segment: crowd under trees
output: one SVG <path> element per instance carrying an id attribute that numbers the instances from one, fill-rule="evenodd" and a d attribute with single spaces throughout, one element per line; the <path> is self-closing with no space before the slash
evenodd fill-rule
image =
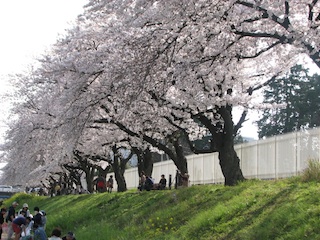
<path id="1" fill-rule="evenodd" d="M 152 175 L 152 152 L 166 153 L 182 174 L 188 172 L 186 154 L 181 142 L 188 143 L 189 150 L 196 154 L 218 152 L 221 169 L 225 179 L 225 185 L 234 185 L 244 179 L 237 154 L 234 149 L 234 139 L 247 117 L 248 111 L 271 107 L 259 101 L 260 91 L 283 75 L 303 57 L 311 59 L 316 66 L 320 67 L 319 43 L 320 3 L 316 0 L 227 0 L 173 0 L 169 1 L 141 0 L 90 0 L 77 20 L 76 25 L 60 38 L 29 72 L 14 77 L 11 82 L 17 89 L 6 143 L 2 148 L 6 154 L 3 160 L 8 162 L 3 178 L 9 183 L 39 183 L 50 184 L 49 178 L 53 175 L 73 174 L 76 183 L 84 172 L 89 185 L 96 173 L 105 174 L 111 170 L 115 172 L 115 177 L 120 191 L 126 191 L 126 184 L 123 176 L 129 157 L 135 155 L 138 160 L 138 169 Z M 193 142 L 206 136 L 208 148 L 200 148 Z M 239 119 L 234 119 L 232 110 L 236 107 L 244 110 Z"/>

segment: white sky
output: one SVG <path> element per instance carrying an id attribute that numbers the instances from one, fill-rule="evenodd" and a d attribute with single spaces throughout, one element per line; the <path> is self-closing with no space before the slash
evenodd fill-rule
<path id="1" fill-rule="evenodd" d="M 40 55 L 55 42 L 60 34 L 62 34 L 71 26 L 70 23 L 75 20 L 77 16 L 83 12 L 83 6 L 90 0 L 2 0 L 0 3 L 0 31 L 1 35 L 0 40 L 0 143 L 2 140 L 2 135 L 6 128 L 5 123 L 7 116 L 8 103 L 3 101 L 3 94 L 9 91 L 9 85 L 7 79 L 7 75 L 21 72 L 29 66 L 36 57 Z"/>
<path id="2" fill-rule="evenodd" d="M 83 7 L 89 0 L 10 0 L 8 1 L 1 1 L 0 6 L 0 29 L 1 33 L 0 44 L 0 59 L 1 63 L 0 74 L 5 74 L 18 71 L 27 65 L 31 58 L 43 52 L 49 45 L 54 43 L 58 36 L 58 33 L 64 33 L 65 29 L 69 28 L 69 23 L 76 19 L 77 15 L 81 14 L 83 10 Z"/>

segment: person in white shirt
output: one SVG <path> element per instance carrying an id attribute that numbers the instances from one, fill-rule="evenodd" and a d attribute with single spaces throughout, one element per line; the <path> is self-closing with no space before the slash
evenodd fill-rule
<path id="1" fill-rule="evenodd" d="M 55 228 L 52 232 L 51 237 L 48 238 L 48 240 L 62 240 L 61 237 L 62 234 L 60 229 L 59 228 Z"/>
<path id="2" fill-rule="evenodd" d="M 27 212 L 26 213 L 25 217 L 29 217 L 30 215 L 30 213 L 29 208 L 27 203 L 24 203 L 22 209 L 19 210 L 18 215 L 21 215 L 21 212 L 23 211 Z"/>

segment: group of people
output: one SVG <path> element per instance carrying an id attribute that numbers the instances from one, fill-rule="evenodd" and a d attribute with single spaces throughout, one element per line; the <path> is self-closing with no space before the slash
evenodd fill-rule
<path id="1" fill-rule="evenodd" d="M 96 191 L 100 193 L 102 192 L 106 192 L 111 193 L 113 188 L 114 180 L 112 174 L 106 182 L 106 180 L 101 174 L 99 177 L 95 179 Z"/>
<path id="2" fill-rule="evenodd" d="M 145 190 L 149 191 L 152 190 L 163 190 L 167 188 L 167 181 L 164 174 L 162 174 L 159 183 L 155 183 L 154 178 L 153 180 L 150 176 L 146 175 L 144 171 L 142 171 L 140 175 L 139 182 L 138 190 L 142 191 Z M 189 176 L 187 172 L 183 174 L 178 170 L 177 169 L 176 173 L 174 185 L 175 188 L 182 187 L 187 187 L 189 184 Z M 172 176 L 173 175 L 169 174 L 169 179 L 168 188 L 171 189 L 171 185 L 173 184 L 172 180 Z"/>
<path id="3" fill-rule="evenodd" d="M 142 171 L 140 175 L 139 181 L 139 185 L 138 188 L 140 191 L 147 190 L 147 191 L 154 190 L 162 190 L 166 189 L 167 181 L 164 174 L 161 175 L 161 179 L 160 179 L 159 183 L 155 183 L 151 176 L 146 175 L 144 171 Z"/>
<path id="4" fill-rule="evenodd" d="M 18 212 L 16 209 L 19 204 L 15 201 L 8 209 L 5 208 L 1 208 L 0 221 L 0 239 L 2 239 L 3 229 L 3 225 L 6 221 L 8 227 L 7 234 L 7 240 L 11 240 L 14 234 L 14 240 L 76 240 L 75 236 L 72 232 L 68 232 L 65 236 L 61 238 L 62 234 L 60 229 L 57 228 L 52 231 L 51 237 L 48 238 L 46 232 L 45 233 L 47 219 L 45 210 L 40 210 L 39 207 L 34 207 L 34 214 L 31 214 L 27 203 L 24 203 L 22 207 Z"/>

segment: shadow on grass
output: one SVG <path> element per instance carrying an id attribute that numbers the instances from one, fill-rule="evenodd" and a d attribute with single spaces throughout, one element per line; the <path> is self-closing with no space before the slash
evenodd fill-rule
<path id="1" fill-rule="evenodd" d="M 246 236 L 246 239 L 258 239 L 260 240 L 267 239 L 265 240 L 274 239 L 275 235 L 273 234 L 279 226 L 273 225 L 276 223 L 272 223 L 272 218 L 270 217 L 275 215 L 271 212 L 279 211 L 274 207 L 283 204 L 281 203 L 286 203 L 289 197 L 294 191 L 297 187 L 297 185 L 292 185 L 282 190 L 271 198 L 258 208 L 248 212 L 248 209 L 243 209 L 242 213 L 238 213 L 238 214 L 246 216 L 243 221 L 239 222 L 236 227 L 231 232 L 218 239 L 244 239 L 239 234 L 244 228 L 249 226 L 253 224 L 254 226 Z M 259 224 L 257 223 L 257 219 L 261 219 Z M 265 216 L 261 216 L 264 212 Z M 256 221 L 256 223 L 253 222 Z"/>

